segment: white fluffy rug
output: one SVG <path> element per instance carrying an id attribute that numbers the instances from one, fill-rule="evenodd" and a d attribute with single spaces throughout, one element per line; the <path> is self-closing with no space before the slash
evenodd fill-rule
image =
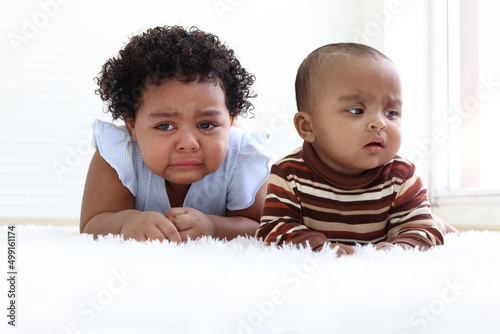
<path id="1" fill-rule="evenodd" d="M 460 236 L 446 235 L 445 245 L 427 252 L 407 251 L 398 248 L 386 253 L 367 247 L 358 248 L 356 255 L 337 258 L 332 251 L 314 253 L 306 249 L 279 249 L 267 246 L 253 239 L 239 238 L 228 243 L 207 238 L 180 245 L 154 242 L 140 243 L 107 236 L 96 241 L 86 235 L 79 235 L 77 227 L 28 226 L 18 225 L 16 229 L 16 299 L 9 298 L 7 226 L 0 226 L 0 256 L 5 277 L 0 283 L 2 311 L 0 333 L 215 333 L 219 334 L 296 333 L 500 333 L 500 232 L 463 232 Z M 10 300 L 16 303 L 16 327 L 8 325 Z"/>

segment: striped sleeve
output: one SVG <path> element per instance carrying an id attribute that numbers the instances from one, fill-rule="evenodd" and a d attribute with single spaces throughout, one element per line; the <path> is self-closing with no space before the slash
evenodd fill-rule
<path id="1" fill-rule="evenodd" d="M 282 245 L 286 243 L 291 243 L 305 247 L 309 246 L 313 249 L 318 248 L 328 242 L 327 238 L 322 232 L 311 231 L 305 226 L 300 205 L 298 200 L 296 191 L 294 191 L 293 182 L 288 181 L 284 173 L 278 165 L 273 165 L 270 176 L 267 196 L 261 220 L 261 224 L 257 231 L 256 236 L 263 239 L 266 243 L 274 243 L 277 245 Z"/>
<path id="2" fill-rule="evenodd" d="M 433 218 L 429 201 L 427 195 L 427 190 L 419 176 L 414 173 L 415 169 L 411 168 L 408 173 L 397 194 L 394 201 L 394 209 L 389 218 L 388 227 L 387 241 L 395 244 L 402 243 L 423 249 L 427 249 L 444 243 L 444 239 L 438 222 Z"/>

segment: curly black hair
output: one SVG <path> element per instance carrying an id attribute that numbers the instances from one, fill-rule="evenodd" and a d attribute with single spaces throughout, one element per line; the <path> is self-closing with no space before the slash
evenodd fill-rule
<path id="1" fill-rule="evenodd" d="M 224 45 L 217 36 L 202 31 L 195 27 L 185 28 L 178 26 L 159 26 L 149 29 L 143 33 L 132 37 L 126 46 L 119 52 L 118 56 L 111 58 L 102 66 L 102 70 L 95 79 L 99 87 L 96 92 L 107 105 L 107 109 L 112 115 L 114 120 L 130 118 L 135 119 L 135 114 L 141 102 L 142 92 L 147 85 L 160 85 L 163 79 L 176 79 L 186 83 L 194 81 L 218 81 L 225 93 L 226 105 L 232 116 L 244 114 L 254 108 L 248 99 L 256 96 L 250 88 L 256 78 L 242 67 L 233 50 Z"/>

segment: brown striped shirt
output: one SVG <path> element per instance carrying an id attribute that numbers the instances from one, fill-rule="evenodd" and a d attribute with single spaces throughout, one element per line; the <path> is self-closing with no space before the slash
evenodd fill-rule
<path id="1" fill-rule="evenodd" d="M 367 171 L 359 176 L 347 176 L 336 173 L 319 159 L 310 143 L 305 142 L 302 148 L 296 150 L 273 165 L 264 209 L 257 235 L 268 243 L 275 243 L 279 245 L 286 243 L 309 245 L 314 249 L 329 241 L 350 244 L 376 243 L 382 241 L 407 244 L 425 249 L 443 244 L 443 237 L 438 222 L 433 219 L 426 189 L 421 179 L 415 172 L 415 166 L 397 155 L 385 165 Z"/>

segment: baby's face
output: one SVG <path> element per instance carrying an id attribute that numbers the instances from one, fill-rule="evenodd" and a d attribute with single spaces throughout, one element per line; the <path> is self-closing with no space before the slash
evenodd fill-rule
<path id="1" fill-rule="evenodd" d="M 161 86 L 148 86 L 144 91 L 142 97 L 143 101 L 136 113 L 135 121 L 127 124 L 133 140 L 137 142 L 144 162 L 152 172 L 175 184 L 190 184 L 216 171 L 221 165 L 226 155 L 228 145 L 230 128 L 232 121 L 225 103 L 225 95 L 220 85 L 212 82 L 195 82 L 185 83 L 172 79 L 162 81 Z"/>
<path id="2" fill-rule="evenodd" d="M 399 75 L 393 63 L 385 59 L 377 59 L 361 56 L 348 56 L 346 63 L 337 71 L 325 74 L 325 82 L 317 87 L 317 95 L 310 112 L 310 125 L 314 134 L 313 146 L 320 159 L 335 171 L 347 175 L 359 175 L 365 171 L 382 165 L 392 159 L 399 149 L 401 144 L 401 130 L 402 96 Z"/>

